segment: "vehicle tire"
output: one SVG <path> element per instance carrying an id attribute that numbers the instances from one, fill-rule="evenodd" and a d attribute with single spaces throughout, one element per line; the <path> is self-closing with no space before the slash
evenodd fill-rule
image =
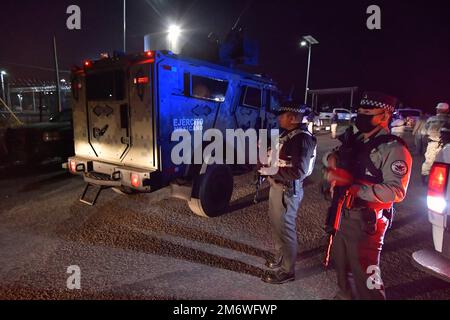
<path id="1" fill-rule="evenodd" d="M 232 195 L 233 187 L 233 175 L 229 166 L 225 165 L 219 165 L 216 164 L 208 166 L 205 174 L 196 177 L 193 182 L 192 194 L 191 199 L 188 203 L 191 210 L 197 215 L 205 217 L 217 217 L 226 213 Z"/>

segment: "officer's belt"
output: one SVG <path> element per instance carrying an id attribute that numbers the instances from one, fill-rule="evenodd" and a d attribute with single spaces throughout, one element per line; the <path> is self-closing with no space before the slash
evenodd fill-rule
<path id="1" fill-rule="evenodd" d="M 358 208 L 354 208 L 352 209 L 345 209 L 343 212 L 343 216 L 352 219 L 359 219 L 361 218 L 361 214 L 360 209 L 362 209 L 363 208 L 357 209 Z M 382 210 L 381 210 L 377 212 L 377 220 L 381 219 L 384 215 Z"/>
<path id="2" fill-rule="evenodd" d="M 275 184 L 286 187 L 293 187 L 296 181 L 299 180 L 300 182 L 300 187 L 302 187 L 302 185 L 300 179 L 295 180 L 285 181 L 277 179 L 275 179 L 271 178 Z"/>
<path id="3" fill-rule="evenodd" d="M 393 204 L 392 202 L 384 203 L 371 202 L 357 198 L 356 198 L 353 203 L 350 209 L 354 209 L 367 208 L 377 210 L 386 210 L 392 208 Z"/>

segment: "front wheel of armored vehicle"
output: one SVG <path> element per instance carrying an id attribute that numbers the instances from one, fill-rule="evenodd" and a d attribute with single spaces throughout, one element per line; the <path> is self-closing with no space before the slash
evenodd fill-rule
<path id="1" fill-rule="evenodd" d="M 195 214 L 206 217 L 216 217 L 226 213 L 232 195 L 233 185 L 233 176 L 232 171 L 228 165 L 219 165 L 215 164 L 208 167 L 205 173 L 198 176 L 194 179 L 191 198 L 188 202 L 189 207 Z"/>

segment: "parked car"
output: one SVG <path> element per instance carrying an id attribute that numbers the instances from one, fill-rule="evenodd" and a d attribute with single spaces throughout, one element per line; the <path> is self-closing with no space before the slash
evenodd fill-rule
<path id="1" fill-rule="evenodd" d="M 430 171 L 427 197 L 428 215 L 428 219 L 432 226 L 432 233 L 434 246 L 434 250 L 428 249 L 424 249 L 414 252 L 412 256 L 414 265 L 421 270 L 450 283 L 450 220 L 449 222 L 450 210 L 448 204 L 450 200 L 449 176 L 450 168 L 450 147 L 448 144 L 438 156 Z"/>
<path id="2" fill-rule="evenodd" d="M 331 131 L 331 125 L 332 119 L 335 113 L 337 114 L 339 122 L 351 122 L 356 118 L 357 114 L 348 109 L 342 108 L 336 108 L 331 112 L 320 112 L 319 116 L 314 119 L 314 131 Z"/>
<path id="3" fill-rule="evenodd" d="M 414 127 L 417 120 L 419 120 L 422 115 L 422 111 L 419 109 L 415 109 L 406 108 L 402 109 L 399 109 L 394 112 L 394 119 L 404 119 L 405 121 L 405 125 L 407 130 L 411 131 Z"/>
<path id="4" fill-rule="evenodd" d="M 6 129 L 5 137 L 7 152 L 7 159 L 11 162 L 21 162 L 25 163 L 38 162 L 49 158 L 58 157 L 65 158 L 74 154 L 72 114 L 72 109 L 67 109 L 51 117 L 48 122 L 34 123 Z"/>
<path id="5" fill-rule="evenodd" d="M 338 121 L 346 121 L 354 119 L 357 115 L 356 113 L 351 111 L 348 109 L 341 108 L 337 108 L 333 110 L 333 113 L 336 113 L 338 116 Z"/>
<path id="6" fill-rule="evenodd" d="M 407 122 L 404 118 L 400 117 L 396 118 L 398 119 L 393 119 L 393 121 L 391 123 L 391 133 L 399 137 L 403 138 L 404 135 L 406 130 L 407 124 Z"/>

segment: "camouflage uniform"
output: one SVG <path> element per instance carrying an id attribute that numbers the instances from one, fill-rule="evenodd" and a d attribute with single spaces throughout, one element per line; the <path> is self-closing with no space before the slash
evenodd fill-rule
<path id="1" fill-rule="evenodd" d="M 396 140 L 379 146 L 370 152 L 370 159 L 376 168 L 380 170 L 382 182 L 373 184 L 363 184 L 356 195 L 354 208 L 344 210 L 341 222 L 340 230 L 337 234 L 334 241 L 333 255 L 336 266 L 340 291 L 337 298 L 370 299 L 386 299 L 379 271 L 380 256 L 384 240 L 384 236 L 389 223 L 382 208 L 388 208 L 395 202 L 399 202 L 404 199 L 409 181 L 412 163 L 412 158 L 407 148 Z M 376 220 L 375 233 L 367 232 L 366 227 L 367 221 L 365 216 L 368 205 L 375 208 Z M 376 276 L 381 286 L 368 287 L 368 279 L 376 271 Z M 381 130 L 376 137 L 390 133 L 385 130 Z M 369 266 L 376 266 L 374 271 L 368 270 Z"/>
<path id="2" fill-rule="evenodd" d="M 365 139 L 363 132 L 369 133 L 377 127 L 368 130 L 367 121 L 367 116 L 373 116 L 360 112 L 356 120 L 356 125 L 360 131 L 339 148 L 349 149 L 353 152 L 346 155 L 337 150 L 338 166 L 343 164 L 342 169 L 348 171 L 352 178 L 348 182 L 353 183 L 349 186 L 338 186 L 338 194 L 342 194 L 341 189 L 347 190 L 344 194 L 345 204 L 341 213 L 340 225 L 334 238 L 333 257 L 337 273 L 339 292 L 336 298 L 341 299 L 355 299 L 374 300 L 385 299 L 384 288 L 379 267 L 381 254 L 385 233 L 392 219 L 392 209 L 393 203 L 402 201 L 405 197 L 411 173 L 412 158 L 405 144 L 402 139 L 391 134 L 388 129 L 381 128 L 378 132 Z M 392 113 L 398 100 L 393 97 L 378 93 L 366 93 L 360 104 L 361 109 L 383 109 Z M 344 158 L 339 160 L 339 155 Z"/>
<path id="3" fill-rule="evenodd" d="M 413 134 L 416 151 L 416 154 L 420 156 L 422 162 L 426 151 L 427 143 L 427 142 L 425 138 L 426 134 L 425 129 L 426 119 L 420 118 L 416 123 L 412 133 Z"/>
<path id="4" fill-rule="evenodd" d="M 450 123 L 450 116 L 447 114 L 439 114 L 429 118 L 426 123 L 424 129 L 428 138 L 428 144 L 425 155 L 425 160 L 422 166 L 422 176 L 428 176 L 430 172 L 433 163 L 437 154 L 441 149 L 439 145 L 440 135 L 440 129 L 445 125 Z"/>

